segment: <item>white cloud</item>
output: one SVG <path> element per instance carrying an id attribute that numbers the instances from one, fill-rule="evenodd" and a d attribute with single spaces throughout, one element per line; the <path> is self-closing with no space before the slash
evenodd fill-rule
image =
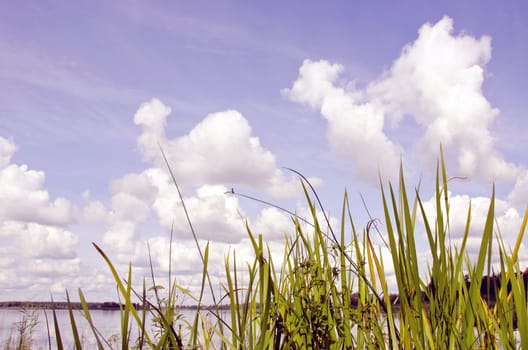
<path id="1" fill-rule="evenodd" d="M 0 227 L 0 236 L 11 242 L 10 248 L 8 249 L 11 254 L 33 258 L 64 259 L 72 258 L 76 256 L 73 247 L 77 244 L 78 238 L 72 233 L 62 228 L 34 223 L 26 223 L 15 221 L 4 221 Z"/>
<path id="2" fill-rule="evenodd" d="M 0 273 L 0 286 L 6 298 L 36 298 L 41 300 L 49 293 L 51 283 L 73 277 L 79 273 L 81 266 L 80 259 L 75 250 L 79 238 L 71 232 L 59 227 L 34 223 L 27 223 L 16 221 L 2 221 L 0 225 L 0 237 L 3 243 L 0 262 L 2 269 Z"/>
<path id="3" fill-rule="evenodd" d="M 458 154 L 457 163 L 461 175 L 493 180 L 514 179 L 518 173 L 517 167 L 505 161 L 496 149 L 490 130 L 492 123 L 499 113 L 483 95 L 482 88 L 485 76 L 485 67 L 491 57 L 491 39 L 486 36 L 477 39 L 468 35 L 453 35 L 453 22 L 448 16 L 433 25 L 428 23 L 422 26 L 415 42 L 404 47 L 400 56 L 380 79 L 369 86 L 367 92 L 371 99 L 379 99 L 386 109 L 386 114 L 396 122 L 410 113 L 425 132 L 417 146 L 419 150 L 427 150 L 427 157 L 433 157 L 437 154 L 439 145 Z"/>
<path id="4" fill-rule="evenodd" d="M 244 228 L 244 220 L 246 215 L 239 205 L 237 198 L 226 196 L 227 188 L 219 186 L 204 185 L 197 189 L 195 197 L 185 198 L 185 203 L 195 230 L 200 238 L 220 242 L 237 242 L 246 235 Z M 174 219 L 175 228 L 180 232 L 190 237 L 190 231 L 182 209 L 180 203 L 176 206 L 172 206 L 173 212 L 159 219 L 168 227 L 168 219 L 170 214 Z M 162 213 L 159 203 L 155 203 L 154 207 L 158 214 Z"/>
<path id="5" fill-rule="evenodd" d="M 153 99 L 149 102 L 146 102 L 142 104 L 134 116 L 134 124 L 142 126 L 142 133 L 138 138 L 137 142 L 144 157 L 148 160 L 155 160 L 160 158 L 160 145 L 165 146 L 165 133 L 166 119 L 171 112 L 170 108 L 157 99 Z"/>
<path id="6" fill-rule="evenodd" d="M 376 101 L 365 101 L 362 93 L 352 88 L 346 89 L 337 85 L 339 75 L 343 69 L 342 65 L 332 64 L 327 61 L 314 62 L 306 59 L 299 70 L 299 77 L 294 83 L 292 88 L 283 90 L 284 95 L 297 102 L 307 104 L 313 108 L 318 108 L 328 123 L 327 138 L 331 146 L 340 153 L 350 157 L 356 162 L 356 172 L 361 179 L 371 182 L 377 182 L 379 172 L 384 176 L 396 173 L 400 162 L 401 147 L 388 139 L 383 130 L 385 117 L 383 107 Z"/>
<path id="7" fill-rule="evenodd" d="M 115 193 L 124 192 L 146 201 L 150 201 L 155 197 L 156 189 L 149 178 L 148 172 L 141 174 L 127 174 L 121 178 L 116 180 L 112 182 L 111 187 L 112 192 Z"/>
<path id="8" fill-rule="evenodd" d="M 475 261 L 482 243 L 482 238 L 490 204 L 490 197 L 471 197 L 467 195 L 455 195 L 449 192 L 449 226 L 450 238 L 453 245 L 460 246 L 466 226 L 469 207 L 471 204 L 471 211 L 470 226 L 467 244 L 467 251 L 472 261 Z M 510 205 L 507 201 L 496 198 L 494 206 L 494 245 L 493 258 L 494 262 L 498 262 L 499 252 L 496 240 L 496 234 L 500 233 L 502 239 L 505 245 L 506 249 L 512 248 L 517 238 L 521 226 L 522 218 L 517 210 Z M 434 225 L 436 218 L 436 209 L 435 199 L 431 197 L 424 205 L 430 225 Z M 522 246 L 520 257 L 527 253 L 526 247 Z"/>
<path id="9" fill-rule="evenodd" d="M 130 261 L 130 256 L 134 254 L 136 243 L 139 238 L 139 234 L 136 222 L 128 221 L 118 221 L 112 224 L 111 224 L 103 239 L 103 245 L 110 253 L 117 254 L 118 261 L 126 263 Z"/>
<path id="10" fill-rule="evenodd" d="M 391 121 L 390 127 L 397 128 L 401 119 L 411 115 L 423 134 L 420 140 L 399 140 L 413 144 L 416 152 L 426 160 L 437 158 L 439 145 L 443 144 L 447 154 L 457 154 L 457 174 L 487 180 L 513 180 L 520 172 L 516 165 L 506 162 L 503 157 L 495 148 L 495 142 L 489 130 L 499 111 L 491 105 L 482 92 L 486 65 L 491 57 L 491 39 L 485 36 L 478 40 L 468 35 L 453 35 L 453 22 L 448 16 L 433 25 L 428 23 L 422 26 L 417 39 L 404 47 L 400 55 L 380 78 L 372 82 L 365 89 L 358 89 L 352 84 L 341 86 L 339 77 L 343 70 L 343 66 L 325 61 L 314 62 L 306 59 L 299 71 L 299 78 L 293 83 L 293 87 L 282 92 L 294 101 L 306 104 L 319 110 L 328 123 L 328 141 L 334 148 L 355 160 L 358 174 L 364 180 L 377 179 L 379 167 L 384 175 L 394 173 L 403 151 L 395 137 L 388 137 L 386 121 Z"/>
<path id="11" fill-rule="evenodd" d="M 55 280 L 57 280 L 57 276 L 65 275 L 68 276 L 74 276 L 80 272 L 80 261 L 79 257 L 74 259 L 69 259 L 60 261 L 54 260 L 35 259 L 32 264 L 28 266 L 27 270 L 30 274 L 40 276 L 47 276 L 51 277 Z M 60 290 L 60 292 L 64 293 L 65 289 Z"/>
<path id="12" fill-rule="evenodd" d="M 91 201 L 83 208 L 82 208 L 80 221 L 84 223 L 95 224 L 104 224 L 108 223 L 110 219 L 109 214 L 107 209 L 101 201 Z"/>
<path id="13" fill-rule="evenodd" d="M 10 162 L 12 155 L 16 152 L 17 148 L 15 144 L 12 140 L 7 139 L 0 136 L 0 169 L 1 169 L 8 165 Z"/>
<path id="14" fill-rule="evenodd" d="M 58 198 L 53 201 L 50 200 L 49 193 L 43 187 L 45 176 L 43 171 L 29 170 L 26 165 L 9 164 L 0 170 L 0 219 L 7 220 L 16 220 L 20 221 L 54 225 L 64 225 L 72 223 L 75 219 L 73 215 L 72 205 L 69 201 L 63 198 Z"/>
<path id="15" fill-rule="evenodd" d="M 219 185 L 204 185 L 196 189 L 195 195 L 183 197 L 194 228 L 199 238 L 222 242 L 238 242 L 244 235 L 244 220 L 246 215 L 239 205 L 237 198 L 226 195 L 227 188 Z M 157 189 L 156 196 L 151 206 L 157 215 L 159 223 L 169 231 L 174 224 L 174 235 L 181 239 L 191 239 L 192 235 L 178 194 L 172 180 L 166 172 L 156 168 L 152 168 L 143 172 Z"/>
<path id="16" fill-rule="evenodd" d="M 44 172 L 29 169 L 27 165 L 19 165 L 11 163 L 11 158 L 17 148 L 13 141 L 0 137 L 0 237 L 3 243 L 0 253 L 2 257 L 0 263 L 4 270 L 0 275 L 0 287 L 4 292 L 11 291 L 18 293 L 23 289 L 30 295 L 34 290 L 40 299 L 49 292 L 50 282 L 72 277 L 80 271 L 80 260 L 75 250 L 78 240 L 77 235 L 64 228 L 77 222 L 76 209 L 67 199 L 61 197 L 52 199 L 44 186 L 45 176 Z"/>
<path id="17" fill-rule="evenodd" d="M 283 171 L 277 168 L 275 157 L 271 152 L 262 147 L 258 138 L 252 135 L 252 131 L 248 122 L 238 111 L 232 110 L 209 114 L 187 134 L 171 140 L 166 140 L 165 131 L 166 119 L 171 110 L 156 98 L 140 107 L 134 118 L 136 124 L 142 126 L 142 132 L 138 139 L 138 143 L 142 152 L 146 159 L 153 161 L 157 160 L 158 165 L 163 166 L 159 144 L 163 147 L 169 159 L 170 164 L 179 181 L 196 185 L 209 184 L 220 184 L 227 185 L 242 184 L 252 186 L 264 190 L 272 195 L 282 197 L 295 194 L 299 187 L 298 182 L 295 178 L 286 176 Z"/>
<path id="18" fill-rule="evenodd" d="M 525 210 L 528 205 L 528 170 L 522 170 L 515 183 L 514 187 L 508 196 L 508 201 L 512 203 L 518 210 Z"/>
<path id="19" fill-rule="evenodd" d="M 254 222 L 249 225 L 253 235 L 262 234 L 266 241 L 273 240 L 284 240 L 286 235 L 293 233 L 291 231 L 295 229 L 291 216 L 275 208 L 271 207 L 262 209 L 256 218 Z"/>
<path id="20" fill-rule="evenodd" d="M 112 196 L 112 206 L 107 215 L 108 219 L 108 229 L 104 237 L 103 244 L 113 253 L 120 254 L 119 259 L 125 261 L 130 261 L 138 243 L 142 241 L 139 226 L 147 220 L 152 213 L 156 214 L 158 222 L 164 232 L 169 232 L 173 227 L 175 239 L 192 240 L 192 235 L 178 194 L 172 180 L 167 172 L 158 168 L 150 168 L 138 174 L 129 174 L 114 182 L 113 189 L 119 191 Z M 184 195 L 184 200 L 192 222 L 193 227 L 199 238 L 219 242 L 239 242 L 245 235 L 244 224 L 245 214 L 239 205 L 237 198 L 226 195 L 227 188 L 219 185 L 204 185 L 197 188 L 192 195 Z M 87 215 L 101 216 L 102 205 L 93 204 L 85 209 Z"/>
<path id="21" fill-rule="evenodd" d="M 112 200 L 112 210 L 111 215 L 114 217 L 111 219 L 118 221 L 130 221 L 143 222 L 147 217 L 149 210 L 148 203 L 136 197 L 129 193 L 124 192 L 120 192 L 113 195 Z"/>

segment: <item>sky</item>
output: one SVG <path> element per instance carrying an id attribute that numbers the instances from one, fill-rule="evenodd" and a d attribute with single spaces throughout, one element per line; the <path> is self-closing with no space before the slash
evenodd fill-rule
<path id="1" fill-rule="evenodd" d="M 210 241 L 210 272 L 216 284 L 223 278 L 225 257 L 234 253 L 240 261 L 253 259 L 245 222 L 266 240 L 278 262 L 282 257 L 284 237 L 294 233 L 290 215 L 280 210 L 229 192 L 255 197 L 309 218 L 309 211 L 298 176 L 287 168 L 301 172 L 315 187 L 333 224 L 337 224 L 345 190 L 348 194 L 356 228 L 364 230 L 370 218 L 383 218 L 379 183 L 396 182 L 401 163 L 410 189 L 420 183 L 421 197 L 432 212 L 435 171 L 441 144 L 450 176 L 457 177 L 450 184 L 451 216 L 451 234 L 454 245 L 463 233 L 468 205 L 472 204 L 472 223 L 468 248 L 469 256 L 476 255 L 493 185 L 496 190 L 496 225 L 508 245 L 515 242 L 528 199 L 527 117 L 528 103 L 528 5 L 523 1 L 411 1 L 391 2 L 329 1 L 249 2 L 235 1 L 92 1 L 88 2 L 34 1 L 4 3 L 0 12 L 0 284 L 1 300 L 64 300 L 66 288 L 74 296 L 80 287 L 89 300 L 117 300 L 115 284 L 108 268 L 91 243 L 99 244 L 122 273 L 132 263 L 136 283 L 149 274 L 149 250 L 157 281 L 166 281 L 169 267 L 179 284 L 194 293 L 198 292 L 202 264 L 175 187 L 163 159 L 162 148 L 179 186 L 201 246 Z M 423 231 L 417 230 L 417 247 L 427 262 L 427 246 Z M 521 265 L 528 266 L 526 239 L 521 249 Z M 389 254 L 379 240 L 381 254 Z"/>

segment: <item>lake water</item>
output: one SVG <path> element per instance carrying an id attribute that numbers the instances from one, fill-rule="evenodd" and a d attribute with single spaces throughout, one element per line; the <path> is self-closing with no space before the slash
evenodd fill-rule
<path id="1" fill-rule="evenodd" d="M 51 310 L 34 310 L 25 314 L 36 318 L 38 322 L 33 330 L 32 337 L 33 341 L 32 345 L 32 349 L 49 349 L 48 330 L 47 330 L 45 313 L 47 314 L 49 325 L 49 333 L 52 334 L 51 341 L 51 349 L 57 349 L 54 335 L 53 316 Z M 112 311 L 90 310 L 92 319 L 96 327 L 102 334 L 105 339 L 111 339 L 114 335 L 114 341 L 120 342 L 119 336 L 120 332 L 120 315 L 119 311 Z M 3 349 L 9 337 L 17 335 L 17 324 L 24 319 L 24 315 L 21 311 L 8 309 L 0 309 L 0 349 Z M 80 310 L 74 310 L 75 319 L 84 348 L 89 349 L 95 349 L 96 345 L 94 336 L 88 324 Z M 67 310 L 56 310 L 61 332 L 61 336 L 66 349 L 73 349 L 73 339 L 69 317 Z M 181 310 L 180 313 L 188 321 L 192 322 L 195 310 Z M 133 327 L 131 339 L 136 340 L 138 332 Z M 147 316 L 148 320 L 146 329 L 151 330 L 152 324 Z M 515 332 L 517 343 L 519 347 L 519 333 Z M 113 348 L 120 348 L 120 346 L 113 346 Z"/>
<path id="2" fill-rule="evenodd" d="M 52 335 L 51 340 L 52 341 L 51 348 L 56 349 L 55 335 L 53 323 L 53 315 L 51 310 L 39 310 L 26 311 L 26 316 L 31 316 L 37 319 L 37 323 L 32 332 L 32 349 L 49 349 L 48 331 L 46 323 L 46 314 L 49 322 L 49 333 Z M 114 335 L 114 341 L 120 342 L 120 315 L 119 311 L 112 311 L 90 310 L 93 322 L 105 339 L 111 339 Z M 10 336 L 16 336 L 17 332 L 17 327 L 24 318 L 24 313 L 18 310 L 4 309 L 0 309 L 0 349 L 3 349 Z M 83 348 L 91 349 L 96 347 L 95 338 L 85 319 L 81 310 L 74 310 L 75 319 L 79 333 L 83 343 Z M 67 349 L 73 348 L 73 339 L 69 317 L 67 310 L 56 310 L 62 340 Z M 194 314 L 194 310 L 184 310 L 179 312 L 188 320 L 191 320 Z M 131 339 L 136 339 L 138 334 L 137 329 L 132 328 L 132 335 Z M 152 323 L 147 315 L 148 320 L 146 329 L 151 330 Z"/>
<path id="3" fill-rule="evenodd" d="M 46 314 L 48 319 L 50 334 L 54 335 L 53 316 L 52 311 L 48 310 L 34 310 L 26 312 L 26 315 L 36 319 L 37 323 L 32 332 L 33 348 L 38 349 L 49 349 L 48 335 L 48 331 L 46 323 Z M 20 310 L 0 310 L 0 346 L 4 346 L 10 336 L 16 336 L 18 332 L 17 328 L 24 319 L 24 315 Z M 102 332 L 105 337 L 109 337 L 114 334 L 119 333 L 120 321 L 119 311 L 99 311 L 93 310 L 91 313 L 95 326 Z M 56 310 L 61 332 L 61 336 L 65 345 L 69 345 L 73 344 L 73 339 L 69 317 L 67 310 Z M 79 310 L 74 310 L 75 318 L 79 332 L 85 346 L 91 348 L 91 345 L 96 345 L 93 341 L 94 337 L 85 319 Z M 52 349 L 56 348 L 54 336 L 52 336 Z"/>

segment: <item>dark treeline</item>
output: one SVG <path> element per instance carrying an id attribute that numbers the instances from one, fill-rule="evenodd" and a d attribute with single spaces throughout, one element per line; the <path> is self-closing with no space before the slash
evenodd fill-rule
<path id="1" fill-rule="evenodd" d="M 494 274 L 490 276 L 483 276 L 480 282 L 480 294 L 483 300 L 490 304 L 495 304 L 499 292 L 503 283 L 502 280 L 507 281 L 507 277 L 500 274 Z M 433 280 L 427 286 L 426 290 L 421 292 L 422 296 L 422 300 L 426 303 L 429 302 L 429 297 L 437 293 Z M 521 273 L 525 290 L 528 296 L 528 268 Z M 357 307 L 359 303 L 359 293 L 354 293 L 351 298 L 351 303 L 352 307 Z M 399 305 L 399 294 L 390 294 L 390 301 L 392 305 L 397 306 Z M 464 279 L 467 290 L 469 290 L 472 282 L 469 275 L 465 275 Z M 506 288 L 508 294 L 511 290 L 511 282 L 508 281 Z"/>
<path id="2" fill-rule="evenodd" d="M 480 294 L 483 300 L 487 302 L 488 304 L 492 304 L 496 301 L 498 294 L 506 281 L 506 292 L 510 293 L 511 289 L 511 283 L 506 276 L 501 275 L 503 274 L 493 274 L 490 276 L 483 276 L 480 282 Z M 432 280 L 427 287 L 427 292 L 423 292 L 424 301 L 428 301 L 427 293 L 436 293 L 436 289 Z M 521 274 L 523 281 L 525 292 L 528 292 L 528 267 Z M 465 274 L 464 278 L 467 291 L 471 286 L 472 282 L 469 276 Z"/>

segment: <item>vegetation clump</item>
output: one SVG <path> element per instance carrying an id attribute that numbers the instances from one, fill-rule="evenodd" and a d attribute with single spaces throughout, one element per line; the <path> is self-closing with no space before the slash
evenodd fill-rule
<path id="1" fill-rule="evenodd" d="M 255 234 L 247 227 L 255 258 L 246 265 L 246 274 L 242 280 L 234 251 L 225 258 L 225 279 L 220 303 L 216 298 L 208 272 L 209 244 L 201 248 L 193 231 L 203 264 L 201 291 L 197 297 L 175 282 L 168 288 L 166 297 L 161 297 L 153 278 L 154 298 L 147 298 L 146 281 L 139 292 L 131 287 L 132 271 L 130 266 L 125 278 L 119 276 L 109 257 L 95 244 L 114 277 L 121 299 L 121 321 L 120 348 L 155 349 L 463 349 L 528 349 L 528 315 L 526 303 L 526 278 L 518 264 L 518 255 L 528 218 L 526 213 L 515 244 L 511 250 L 507 250 L 495 225 L 495 196 L 492 192 L 477 259 L 473 261 L 468 257 L 467 244 L 471 222 L 471 206 L 466 215 L 466 225 L 460 243 L 455 246 L 450 241 L 448 182 L 442 157 L 438 167 L 435 188 L 435 213 L 427 213 L 418 189 L 409 196 L 402 170 L 398 183 L 380 187 L 383 209 L 383 225 L 373 220 L 362 230 L 357 230 L 352 218 L 348 197 L 345 193 L 338 227 L 332 227 L 317 195 L 307 180 L 301 176 L 302 184 L 312 216 L 308 224 L 293 214 L 292 219 L 295 235 L 286 238 L 283 258 L 277 265 L 262 237 Z M 182 318 L 176 311 L 176 294 L 184 294 L 196 301 L 197 306 L 192 319 Z M 427 272 L 423 273 L 423 258 L 419 258 L 415 241 L 418 234 L 425 234 L 430 250 Z M 88 308 L 83 308 L 100 350 L 111 346 L 101 337 L 91 322 Z M 380 247 L 373 243 L 374 232 L 381 234 L 390 254 L 390 261 L 385 260 Z M 82 348 L 71 308 L 70 317 L 76 349 Z M 208 288 L 214 301 L 213 308 L 204 308 L 203 298 Z M 146 329 L 147 320 L 154 317 L 157 327 L 155 334 Z M 395 291 L 389 290 L 388 268 L 394 271 Z M 137 339 L 129 339 L 132 325 L 139 330 Z M 55 336 L 59 348 L 63 348 L 59 330 L 56 325 Z M 499 262 L 493 267 L 492 258 L 497 256 Z M 79 291 L 81 303 L 86 304 L 83 294 Z M 227 303 L 229 312 L 219 309 Z"/>

